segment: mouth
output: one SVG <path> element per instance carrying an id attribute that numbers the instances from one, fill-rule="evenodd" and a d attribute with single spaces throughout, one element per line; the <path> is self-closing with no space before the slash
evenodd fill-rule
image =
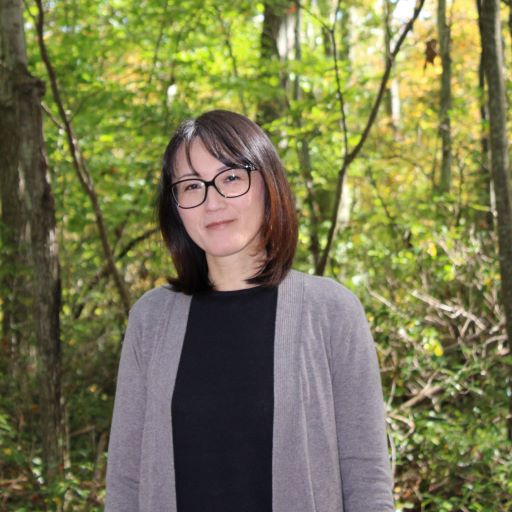
<path id="1" fill-rule="evenodd" d="M 206 228 L 209 229 L 220 229 L 226 226 L 232 222 L 233 222 L 233 219 L 229 220 L 224 220 L 212 222 L 206 225 Z"/>

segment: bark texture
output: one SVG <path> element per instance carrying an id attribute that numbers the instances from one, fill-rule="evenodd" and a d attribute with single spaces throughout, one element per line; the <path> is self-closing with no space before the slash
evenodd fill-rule
<path id="1" fill-rule="evenodd" d="M 44 83 L 31 75 L 28 70 L 23 25 L 23 9 L 21 0 L 0 0 L 0 135 L 3 158 L 3 183 L 8 183 L 8 188 L 1 193 L 7 198 L 2 211 L 4 221 L 13 223 L 4 227 L 10 234 L 9 243 L 27 238 L 26 252 L 29 268 L 27 274 L 31 286 L 29 297 L 21 297 L 14 293 L 14 303 L 21 301 L 29 303 L 31 308 L 31 331 L 38 350 L 39 399 L 43 456 L 46 483 L 50 483 L 57 479 L 63 468 L 61 407 L 61 360 L 59 316 L 61 294 L 54 203 L 43 142 L 41 100 L 44 93 Z M 16 207 L 22 212 L 22 222 L 14 218 Z M 14 248 L 13 255 L 20 249 Z"/>
<path id="2" fill-rule="evenodd" d="M 505 315 L 505 321 L 509 350 L 512 349 L 512 205 L 510 190 L 510 176 L 506 119 L 507 110 L 503 66 L 503 50 L 501 42 L 500 19 L 500 7 L 499 0 L 482 0 L 481 7 L 481 22 L 480 22 L 484 67 L 488 90 L 488 97 L 490 128 L 490 144 L 492 177 L 494 185 L 496 200 L 499 258 L 501 281 L 501 298 Z M 512 441 L 512 388 L 509 392 L 508 439 Z"/>
<path id="3" fill-rule="evenodd" d="M 278 45 L 278 40 L 281 28 L 285 20 L 289 4 L 284 5 L 277 7 L 271 2 L 265 2 L 264 7 L 264 18 L 262 31 L 260 41 L 260 48 L 261 60 L 264 62 L 273 62 L 275 66 L 270 73 L 264 73 L 261 77 L 262 81 L 268 84 L 274 84 L 276 89 L 274 94 L 267 95 L 259 101 L 257 112 L 257 119 L 258 124 L 267 124 L 280 117 L 286 107 L 286 95 L 285 91 L 286 85 L 280 69 L 280 57 Z"/>
<path id="4" fill-rule="evenodd" d="M 14 401 L 17 429 L 21 432 L 27 419 L 25 413 L 28 409 L 30 401 L 27 374 L 24 370 L 28 344 L 27 336 L 31 331 L 28 320 L 29 316 L 27 301 L 22 299 L 28 295 L 29 284 L 28 240 L 29 235 L 26 209 L 23 199 L 23 192 L 26 187 L 17 167 L 19 148 L 19 141 L 17 137 L 17 117 L 12 98 L 11 86 L 6 77 L 9 67 L 6 44 L 7 38 L 14 49 L 22 45 L 13 26 L 5 26 L 3 19 L 9 15 L 8 10 L 13 8 L 2 2 L 0 13 L 0 32 L 0 124 L 0 154 L 2 158 L 0 177 L 0 197 L 2 209 L 1 214 L 2 223 L 0 232 L 2 237 L 1 272 L 1 292 L 3 300 L 2 337 L 3 342 L 1 346 L 9 375 L 9 393 L 19 399 Z"/>
<path id="5" fill-rule="evenodd" d="M 494 230 L 494 224 L 495 198 L 491 172 L 489 138 L 488 130 L 486 127 L 489 121 L 488 106 L 485 96 L 485 76 L 483 56 L 483 51 L 481 51 L 478 72 L 478 83 L 481 125 L 482 129 L 481 134 L 481 163 L 480 167 L 477 188 L 479 199 L 478 203 L 482 209 L 475 212 L 475 223 L 479 228 L 491 231 Z M 478 21 L 481 31 L 481 0 L 477 0 L 477 7 L 479 15 Z"/>
<path id="6" fill-rule="evenodd" d="M 396 139 L 400 126 L 400 100 L 397 76 L 390 77 L 390 83 L 386 86 L 385 101 L 385 107 L 386 115 L 388 119 L 388 123 Z M 384 0 L 383 4 L 384 54 L 384 66 L 390 58 L 391 52 L 391 39 L 392 35 L 391 30 L 391 20 L 393 9 L 393 7 L 390 0 Z"/>
<path id="7" fill-rule="evenodd" d="M 451 184 L 451 167 L 452 153 L 450 109 L 451 109 L 451 31 L 450 26 L 447 22 L 446 11 L 446 0 L 438 0 L 438 34 L 442 66 L 440 104 L 439 121 L 439 132 L 441 139 L 442 156 L 440 186 L 441 191 L 449 191 Z"/>

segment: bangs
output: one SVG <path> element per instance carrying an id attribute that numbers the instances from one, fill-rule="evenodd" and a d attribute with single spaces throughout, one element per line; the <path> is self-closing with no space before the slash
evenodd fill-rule
<path id="1" fill-rule="evenodd" d="M 211 123 L 201 123 L 196 121 L 182 128 L 182 135 L 176 143 L 175 150 L 171 153 L 170 164 L 170 169 L 173 177 L 176 177 L 176 163 L 178 152 L 183 151 L 190 169 L 197 173 L 197 170 L 193 164 L 191 158 L 191 147 L 194 141 L 200 140 L 209 154 L 227 166 L 234 166 L 255 165 L 254 156 L 250 154 L 249 145 L 249 141 L 243 141 L 243 135 L 247 135 L 244 129 L 241 133 L 233 128 L 235 127 Z"/>

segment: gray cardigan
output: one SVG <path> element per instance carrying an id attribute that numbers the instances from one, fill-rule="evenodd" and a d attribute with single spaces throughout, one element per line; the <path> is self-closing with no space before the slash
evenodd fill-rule
<path id="1" fill-rule="evenodd" d="M 349 289 L 329 278 L 312 276 L 291 269 L 279 286 L 276 319 L 274 366 L 274 407 L 272 473 L 273 512 L 393 512 L 392 478 L 387 446 L 384 405 L 376 349 L 361 302 Z M 172 291 L 168 285 L 145 292 L 131 308 L 121 353 L 111 431 L 108 449 L 106 512 L 176 512 L 171 415 L 171 398 L 185 332 L 191 296 Z"/>

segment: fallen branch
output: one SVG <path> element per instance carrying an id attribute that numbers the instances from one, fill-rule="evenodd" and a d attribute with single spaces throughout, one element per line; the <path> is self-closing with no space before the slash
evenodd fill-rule
<path id="1" fill-rule="evenodd" d="M 444 311 L 450 318 L 454 319 L 462 316 L 474 322 L 481 330 L 485 330 L 487 328 L 481 319 L 472 313 L 465 310 L 462 306 L 443 303 L 437 299 L 425 293 L 414 290 L 410 294 L 414 297 L 422 301 L 438 310 Z"/>
<path id="2" fill-rule="evenodd" d="M 444 386 L 438 385 L 432 386 L 428 384 L 413 397 L 400 405 L 398 408 L 398 410 L 402 411 L 413 407 L 419 403 L 425 400 L 430 398 L 444 390 Z"/>

